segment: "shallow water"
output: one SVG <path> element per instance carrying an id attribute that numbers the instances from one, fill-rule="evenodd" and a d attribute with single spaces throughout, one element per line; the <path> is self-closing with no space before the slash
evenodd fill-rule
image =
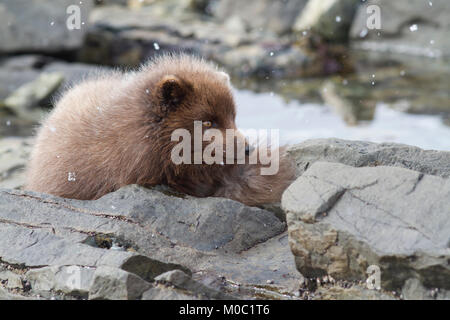
<path id="1" fill-rule="evenodd" d="M 281 144 L 290 143 L 298 143 L 307 139 L 332 137 L 353 140 L 360 140 L 376 142 L 394 142 L 417 146 L 424 149 L 429 149 L 450 151 L 450 127 L 445 125 L 441 117 L 433 115 L 424 115 L 410 114 L 391 109 L 383 103 L 377 103 L 374 119 L 370 121 L 362 122 L 355 126 L 349 126 L 327 105 L 314 104 L 295 101 L 287 103 L 278 95 L 271 93 L 255 93 L 245 90 L 235 90 L 235 97 L 238 108 L 237 117 L 237 125 L 243 132 L 247 129 L 279 129 L 280 139 Z"/>

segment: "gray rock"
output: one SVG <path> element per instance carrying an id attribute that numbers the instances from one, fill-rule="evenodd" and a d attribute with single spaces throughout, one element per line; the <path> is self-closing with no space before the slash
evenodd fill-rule
<path id="1" fill-rule="evenodd" d="M 79 63 L 70 63 L 58 61 L 48 57 L 36 55 L 23 55 L 4 59 L 0 67 L 0 136 L 28 136 L 33 135 L 37 124 L 45 114 L 44 109 L 52 106 L 53 102 L 57 99 L 62 91 L 83 79 L 98 75 L 108 71 L 108 68 Z"/>
<path id="2" fill-rule="evenodd" d="M 405 55 L 410 55 L 434 58 L 446 58 L 450 56 L 450 42 L 448 35 L 450 28 L 450 2 L 446 0 L 435 0 L 431 1 L 413 0 L 400 0 L 396 1 L 382 0 L 371 0 L 366 2 L 359 8 L 351 30 L 351 35 L 353 39 L 353 44 L 356 48 L 383 53 L 383 54 L 390 53 L 398 54 L 398 60 L 403 60 Z M 381 23 L 381 29 L 377 29 L 369 30 L 367 26 L 368 18 L 372 16 L 373 12 L 368 13 L 367 8 L 372 5 L 376 5 L 380 9 Z"/>
<path id="3" fill-rule="evenodd" d="M 440 176 L 445 178 L 450 176 L 450 152 L 441 151 L 423 150 L 413 146 L 391 143 L 376 143 L 335 139 L 318 139 L 308 140 L 304 142 L 290 147 L 288 151 L 295 161 L 297 168 L 297 176 L 301 175 L 310 165 L 317 161 L 336 162 L 356 167 L 373 166 L 392 166 L 405 168 L 417 171 L 426 174 Z"/>
<path id="4" fill-rule="evenodd" d="M 22 86 L 15 91 L 3 101 L 3 106 L 10 109 L 14 114 L 20 118 L 37 122 L 41 119 L 43 114 L 42 110 L 32 108 L 39 105 L 43 101 L 51 96 L 59 87 L 62 83 L 64 79 L 62 73 L 41 73 L 39 77 L 35 80 Z"/>
<path id="5" fill-rule="evenodd" d="M 29 281 L 34 292 L 48 291 L 59 292 L 72 295 L 86 297 L 88 294 L 93 282 L 94 274 L 96 270 L 92 268 L 74 265 L 70 266 L 60 266 L 54 265 L 54 266 L 32 269 L 31 269 L 25 274 L 25 278 Z"/>
<path id="6" fill-rule="evenodd" d="M 59 61 L 55 61 L 47 64 L 42 68 L 43 72 L 52 73 L 61 73 L 64 77 L 64 81 L 61 87 L 63 89 L 71 86 L 84 79 L 97 76 L 103 73 L 108 72 L 109 68 L 81 63 L 68 63 Z"/>
<path id="7" fill-rule="evenodd" d="M 103 266 L 96 269 L 93 282 L 89 294 L 89 299 L 92 300 L 98 299 L 117 300 L 133 300 L 140 299 L 143 293 L 151 287 L 151 284 L 136 275 L 117 268 Z"/>
<path id="8" fill-rule="evenodd" d="M 349 33 L 352 22 L 360 1 L 358 0 L 309 0 L 309 1 L 299 17 L 295 22 L 293 29 L 297 32 L 302 32 L 306 30 L 311 30 L 325 39 L 334 42 L 347 42 L 349 38 Z"/>
<path id="9" fill-rule="evenodd" d="M 42 55 L 32 54 L 24 54 L 22 55 L 11 56 L 2 60 L 0 64 L 0 68 L 5 69 L 17 71 L 21 71 L 33 69 L 38 69 L 53 59 Z"/>
<path id="10" fill-rule="evenodd" d="M 321 287 L 317 289 L 314 293 L 314 300 L 396 300 L 395 297 L 387 293 L 378 290 L 374 290 L 368 289 L 360 285 L 355 285 L 349 288 L 344 288 L 337 285 L 329 287 Z"/>
<path id="11" fill-rule="evenodd" d="M 336 279 L 357 280 L 367 280 L 367 267 L 375 265 L 381 269 L 381 288 L 389 290 L 400 290 L 408 278 L 417 278 L 426 288 L 440 288 L 448 290 L 450 286 L 450 269 L 448 263 L 450 255 L 449 243 L 450 227 L 450 180 L 413 171 L 395 167 L 355 168 L 335 163 L 316 162 L 284 192 L 282 200 L 282 207 L 287 213 L 287 217 L 290 245 L 299 271 L 308 278 L 330 274 Z"/>
<path id="12" fill-rule="evenodd" d="M 197 296 L 201 296 L 208 299 L 223 299 L 227 300 L 234 299 L 228 295 L 207 286 L 194 280 L 184 272 L 180 270 L 173 270 L 160 275 L 154 279 L 157 281 L 165 283 L 169 283 L 180 289 L 183 289 L 193 293 L 193 294 Z"/>
<path id="13" fill-rule="evenodd" d="M 38 78 L 39 74 L 38 70 L 30 69 L 26 69 L 18 70 L 14 68 L 1 67 L 0 70 L 0 99 L 2 101 L 16 90 L 17 88 Z M 0 103 L 0 111 L 2 107 Z"/>
<path id="14" fill-rule="evenodd" d="M 7 290 L 0 286 L 0 301 L 3 300 L 29 300 L 34 298 L 32 298 L 21 295 L 11 293 Z"/>
<path id="15" fill-rule="evenodd" d="M 250 75 L 262 77 L 271 76 L 297 77 L 304 74 L 314 74 L 320 63 L 316 61 L 305 52 L 287 35 L 280 38 L 267 30 L 247 30 L 239 17 L 230 17 L 225 23 L 221 24 L 214 20 L 199 19 L 197 15 L 187 13 L 181 17 L 177 14 L 166 14 L 165 2 L 156 2 L 152 5 L 136 10 L 131 10 L 119 7 L 98 7 L 93 11 L 90 19 L 93 26 L 89 31 L 86 37 L 86 44 L 80 54 L 80 59 L 85 62 L 111 65 L 132 66 L 138 66 L 143 60 L 169 52 L 189 52 L 217 62 L 232 73 L 238 75 Z M 277 1 L 275 5 L 280 6 L 281 1 Z M 293 3 L 301 0 L 289 0 Z M 249 6 L 250 10 L 254 3 Z"/>
<path id="16" fill-rule="evenodd" d="M 80 243 L 75 243 L 70 239 L 66 239 L 36 228 L 30 225 L 13 225 L 2 223 L 0 229 L 2 233 L 2 237 L 5 237 L 0 246 L 0 254 L 2 261 L 11 265 L 19 265 L 25 267 L 35 267 L 61 265 L 77 265 L 89 267 L 96 267 L 105 265 L 118 268 L 135 273 L 144 278 L 150 280 L 159 274 L 177 267 L 176 265 L 165 264 L 161 262 L 130 252 L 111 250 L 107 250 L 96 248 Z"/>
<path id="17" fill-rule="evenodd" d="M 250 1 L 228 0 L 223 0 L 218 2 L 217 6 L 213 10 L 213 15 L 223 22 L 231 17 L 239 17 L 245 24 L 248 28 L 255 29 L 264 29 L 268 31 L 280 34 L 290 32 L 295 21 L 302 11 L 308 0 L 268 0 Z"/>
<path id="18" fill-rule="evenodd" d="M 69 6 L 75 4 L 70 0 L 64 0 L 56 2 L 48 0 L 35 0 L 31 1 L 23 0 L 4 0 L 0 5 L 0 19 L 2 23 L 0 27 L 0 52 L 56 52 L 64 50 L 74 50 L 81 46 L 86 28 L 84 24 L 80 24 L 80 29 L 69 30 L 66 26 L 66 21 L 72 16 L 65 12 Z M 92 1 L 84 1 L 76 4 L 80 11 L 80 22 L 87 22 L 89 12 L 92 6 Z"/>
<path id="19" fill-rule="evenodd" d="M 186 291 L 180 290 L 175 288 L 167 287 L 161 285 L 159 286 L 153 287 L 143 293 L 141 300 L 202 300 L 197 297 Z"/>
<path id="20" fill-rule="evenodd" d="M 12 289 L 22 289 L 23 287 L 22 282 L 23 278 L 18 274 L 15 273 L 8 270 L 3 270 L 2 272 L 0 268 L 0 282 L 5 288 Z"/>
<path id="21" fill-rule="evenodd" d="M 220 279 L 220 285 L 212 288 L 221 291 L 225 288 L 234 295 L 252 297 L 259 290 L 254 285 L 267 285 L 268 278 L 274 281 L 273 288 L 265 290 L 267 294 L 277 296 L 279 290 L 291 292 L 302 277 L 296 270 L 288 245 L 285 227 L 271 212 L 249 207 L 227 199 L 213 198 L 198 199 L 190 197 L 183 198 L 164 189 L 160 191 L 130 186 L 95 201 L 84 201 L 65 199 L 36 193 L 8 190 L 0 190 L 0 239 L 4 236 L 9 239 L 0 242 L 0 254 L 8 263 L 29 266 L 77 265 L 85 267 L 112 266 L 133 273 L 146 280 L 170 270 L 179 269 L 190 275 L 189 268 L 196 273 L 195 281 L 202 283 L 208 279 Z M 169 293 L 154 289 L 153 295 Z M 246 287 L 245 292 L 236 289 Z M 156 259 L 150 261 L 146 256 Z M 11 239 L 20 239 L 19 243 Z M 113 248 L 125 250 L 117 251 Z"/>
<path id="22" fill-rule="evenodd" d="M 0 140 L 0 188 L 9 188 L 14 189 L 22 187 L 25 182 L 25 178 L 24 169 L 29 157 L 30 151 L 31 153 L 32 140 L 28 138 L 23 139 L 21 138 L 5 138 Z"/>
<path id="23" fill-rule="evenodd" d="M 270 212 L 254 207 L 248 207 L 236 201 L 220 198 L 197 198 L 186 196 L 167 195 L 159 191 L 139 187 L 134 185 L 125 187 L 113 193 L 107 194 L 99 201 L 79 203 L 82 207 L 88 204 L 91 209 L 102 211 L 114 207 L 114 212 L 120 212 L 122 216 L 148 228 L 178 243 L 190 246 L 198 250 L 209 251 L 221 248 L 238 253 L 283 232 L 286 226 Z"/>
<path id="24" fill-rule="evenodd" d="M 349 97 L 344 94 L 347 90 L 343 87 L 348 86 L 348 80 L 345 85 L 330 81 L 326 81 L 321 91 L 321 95 L 325 103 L 330 106 L 336 114 L 338 114 L 347 125 L 352 126 L 357 125 L 361 121 L 369 121 L 374 119 L 376 104 L 375 102 L 370 102 L 359 97 Z M 353 93 L 362 91 L 360 86 L 359 88 L 352 84 L 351 91 Z"/>

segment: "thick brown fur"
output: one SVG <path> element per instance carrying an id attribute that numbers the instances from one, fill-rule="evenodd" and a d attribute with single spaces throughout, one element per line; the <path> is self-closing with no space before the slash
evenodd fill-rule
<path id="1" fill-rule="evenodd" d="M 292 164 L 284 152 L 280 152 L 278 175 L 260 175 L 261 164 L 229 165 L 186 164 L 176 165 L 171 161 L 171 150 L 179 142 L 171 142 L 172 130 L 183 128 L 193 132 L 194 121 L 212 121 L 218 130 L 236 129 L 235 121 L 236 109 L 227 76 L 213 65 L 200 59 L 185 55 L 168 55 L 153 60 L 134 73 L 113 72 L 84 81 L 65 92 L 39 130 L 28 168 L 26 189 L 68 198 L 83 199 L 96 199 L 125 185 L 136 184 L 147 186 L 165 184 L 181 192 L 200 197 L 211 196 L 227 197 L 251 205 L 256 205 L 280 201 L 282 193 L 295 176 Z"/>

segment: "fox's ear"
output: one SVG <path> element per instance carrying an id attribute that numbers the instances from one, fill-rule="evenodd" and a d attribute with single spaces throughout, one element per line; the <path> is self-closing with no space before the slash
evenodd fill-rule
<path id="1" fill-rule="evenodd" d="M 192 89 L 192 85 L 186 81 L 174 75 L 166 75 L 158 84 L 157 92 L 158 98 L 160 101 L 161 105 L 168 107 L 169 109 L 174 108 L 179 105 Z"/>

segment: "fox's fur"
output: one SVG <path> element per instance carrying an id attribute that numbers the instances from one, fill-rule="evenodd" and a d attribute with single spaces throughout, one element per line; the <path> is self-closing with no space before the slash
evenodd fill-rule
<path id="1" fill-rule="evenodd" d="M 168 55 L 156 59 L 144 65 L 136 72 L 113 72 L 85 80 L 66 91 L 61 97 L 50 114 L 40 127 L 28 167 L 26 189 L 74 199 L 96 199 L 125 185 L 136 184 L 144 186 L 167 185 L 178 191 L 199 197 L 212 196 L 226 197 L 251 205 L 256 205 L 280 201 L 282 193 L 292 180 L 294 175 L 293 165 L 284 152 L 280 152 L 278 175 L 260 175 L 261 164 L 227 165 L 187 164 L 175 165 L 170 158 L 172 148 L 178 142 L 171 142 L 172 131 L 181 127 L 192 132 L 194 120 L 214 122 L 219 130 L 236 129 L 235 120 L 236 110 L 228 77 L 212 64 L 188 55 Z"/>

